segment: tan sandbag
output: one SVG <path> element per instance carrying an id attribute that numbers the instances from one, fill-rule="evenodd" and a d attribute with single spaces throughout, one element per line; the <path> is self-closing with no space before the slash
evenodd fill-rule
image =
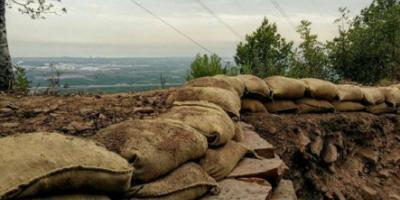
<path id="1" fill-rule="evenodd" d="M 292 181 L 286 180 L 282 180 L 275 189 L 272 196 L 271 200 L 297 200 L 297 196 Z"/>
<path id="2" fill-rule="evenodd" d="M 293 101 L 289 100 L 275 100 L 277 101 L 269 102 L 268 102 L 264 104 L 267 109 L 268 112 L 273 113 L 286 113 L 297 112 L 298 109 L 296 104 Z"/>
<path id="3" fill-rule="evenodd" d="M 230 174 L 230 172 L 234 169 L 237 164 L 244 156 L 248 151 L 246 147 L 239 143 L 234 141 L 229 141 L 225 146 L 214 149 L 211 148 L 207 150 L 206 155 L 199 162 L 203 169 L 212 177 L 217 180 L 221 180 Z"/>
<path id="4" fill-rule="evenodd" d="M 348 101 L 359 102 L 363 100 L 364 96 L 362 91 L 360 87 L 355 85 L 344 84 L 342 85 L 337 85 L 338 93 L 338 97 L 339 101 Z"/>
<path id="5" fill-rule="evenodd" d="M 233 138 L 231 139 L 234 141 L 238 142 L 242 142 L 244 139 L 244 130 L 243 130 L 241 125 L 239 123 L 235 123 L 235 134 Z"/>
<path id="6" fill-rule="evenodd" d="M 362 90 L 364 97 L 364 102 L 368 103 L 366 104 L 374 105 L 383 103 L 385 100 L 385 96 L 383 92 L 378 88 L 374 87 L 364 87 L 360 89 Z"/>
<path id="7" fill-rule="evenodd" d="M 251 99 L 245 98 L 246 99 L 242 99 L 241 104 L 241 111 L 244 112 L 258 113 L 259 112 L 267 112 L 267 111 L 265 107 L 261 101 L 255 99 Z"/>
<path id="8" fill-rule="evenodd" d="M 129 189 L 132 177 L 133 169 L 124 158 L 95 144 L 94 142 L 55 133 L 32 133 L 28 134 L 21 134 L 0 138 L 0 199 L 12 199 L 33 197 L 57 193 L 82 192 L 88 191 L 103 194 L 121 194 Z"/>
<path id="9" fill-rule="evenodd" d="M 228 90 L 232 92 L 236 93 L 240 96 L 243 94 L 238 93 L 235 89 L 230 83 L 225 80 L 221 78 L 209 77 L 204 77 L 200 78 L 194 79 L 186 83 L 185 86 L 192 87 L 214 87 L 223 89 Z"/>
<path id="10" fill-rule="evenodd" d="M 202 134 L 207 137 L 209 146 L 219 146 L 225 144 L 234 137 L 235 133 L 235 126 L 233 122 L 227 114 L 218 106 L 212 103 L 196 101 L 197 102 L 175 102 L 170 110 L 159 117 L 163 118 L 172 119 L 176 120 L 181 121 L 186 124 L 197 130 Z"/>
<path id="11" fill-rule="evenodd" d="M 304 78 L 306 79 L 302 79 L 306 85 L 306 90 L 310 97 L 317 99 L 333 100 L 334 99 L 338 96 L 338 91 L 336 85 L 332 83 L 331 82 L 313 78 Z"/>
<path id="12" fill-rule="evenodd" d="M 304 97 L 305 92 L 306 88 L 306 84 L 303 81 L 296 79 L 280 76 L 274 76 L 264 79 L 271 91 L 273 99 L 296 99 Z"/>
<path id="13" fill-rule="evenodd" d="M 134 179 L 142 181 L 148 182 L 166 174 L 186 162 L 192 160 L 197 159 L 203 156 L 207 149 L 207 141 L 205 137 L 197 131 L 189 126 L 179 121 L 164 119 L 156 119 L 152 120 L 130 120 L 117 124 L 113 125 L 101 130 L 95 135 L 93 139 L 104 145 L 110 150 L 119 154 L 126 159 L 134 166 L 136 170 Z"/>
<path id="14" fill-rule="evenodd" d="M 400 84 L 394 84 L 396 85 L 392 85 L 389 87 L 394 87 L 400 89 Z"/>
<path id="15" fill-rule="evenodd" d="M 231 200 L 235 199 L 239 200 L 243 199 L 244 200 L 266 200 L 270 198 L 272 191 L 272 187 L 266 180 L 259 179 L 255 181 L 243 180 L 229 179 L 225 179 L 217 183 L 220 185 L 221 191 L 218 195 L 208 195 L 200 199 L 203 200 Z"/>
<path id="16" fill-rule="evenodd" d="M 245 84 L 238 78 L 234 76 L 219 75 L 215 75 L 214 78 L 221 79 L 229 83 L 236 91 L 239 95 L 239 96 L 243 96 L 243 95 L 245 91 Z"/>
<path id="17" fill-rule="evenodd" d="M 112 199 L 106 196 L 97 195 L 81 194 L 75 194 L 73 195 L 64 195 L 45 197 L 36 198 L 22 199 L 25 200 L 110 200 Z"/>
<path id="18" fill-rule="evenodd" d="M 219 106 L 229 114 L 236 117 L 240 117 L 240 111 L 241 103 L 239 95 L 228 90 L 223 89 L 214 87 L 185 87 L 179 89 L 169 96 L 168 102 L 175 101 L 206 101 L 215 104 Z"/>
<path id="19" fill-rule="evenodd" d="M 354 112 L 361 111 L 365 110 L 365 106 L 362 104 L 358 102 L 345 101 L 341 102 L 337 101 L 332 103 L 336 111 L 341 112 Z"/>
<path id="20" fill-rule="evenodd" d="M 382 104 L 374 105 L 370 105 L 366 107 L 366 111 L 373 114 L 379 114 L 392 113 L 396 113 L 397 111 L 397 109 L 388 105 L 387 103 L 380 103 Z"/>
<path id="21" fill-rule="evenodd" d="M 264 139 L 259 136 L 260 135 L 255 132 L 250 130 L 247 130 L 243 132 L 244 139 L 243 137 L 242 144 L 244 145 L 249 149 L 253 151 L 259 156 L 266 158 L 272 158 L 276 155 L 274 153 L 274 149 L 273 145 L 272 145 Z"/>
<path id="22" fill-rule="evenodd" d="M 329 102 L 324 100 L 320 100 L 305 98 L 301 99 L 296 101 L 296 103 L 300 114 L 301 113 L 320 113 L 333 112 L 334 110 L 334 109 L 333 105 Z"/>
<path id="23" fill-rule="evenodd" d="M 238 78 L 244 83 L 246 88 L 246 92 L 251 95 L 251 94 L 256 95 L 263 97 L 269 97 L 270 95 L 270 90 L 267 84 L 260 78 L 256 76 L 252 75 L 238 75 L 237 78 Z"/>
<path id="24" fill-rule="evenodd" d="M 146 184 L 133 186 L 129 191 L 126 196 L 132 199 L 143 199 L 150 200 L 148 199 L 167 200 L 193 200 L 198 198 L 204 195 L 209 192 L 215 193 L 219 190 L 217 182 L 211 177 L 198 165 L 194 163 L 187 163 L 178 168 L 166 176 L 153 182 Z"/>
<path id="25" fill-rule="evenodd" d="M 397 107 L 400 103 L 400 89 L 393 87 L 381 87 L 380 89 L 384 94 L 385 98 L 385 102 L 392 106 Z"/>

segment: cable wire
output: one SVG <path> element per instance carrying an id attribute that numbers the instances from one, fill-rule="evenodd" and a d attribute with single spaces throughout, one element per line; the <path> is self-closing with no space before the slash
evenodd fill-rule
<path id="1" fill-rule="evenodd" d="M 213 54 L 215 53 L 203 45 L 199 42 L 198 42 L 194 39 L 168 22 L 150 10 L 145 7 L 141 4 L 135 0 L 129 0 L 137 6 L 139 7 L 160 21 L 164 24 L 172 29 L 182 36 L 196 45 L 207 52 L 211 54 Z"/>
<path id="2" fill-rule="evenodd" d="M 227 23 L 212 10 L 204 3 L 200 0 L 195 0 L 195 2 L 196 2 L 211 15 L 227 28 L 230 32 L 236 36 L 240 40 L 242 39 L 242 35 L 237 32 L 234 28 Z"/>
<path id="3" fill-rule="evenodd" d="M 284 18 L 285 18 L 295 31 L 297 31 L 296 25 L 295 24 L 291 19 L 286 13 L 284 9 L 282 8 L 278 2 L 274 0 L 270 0 L 270 1 L 272 4 Z"/>

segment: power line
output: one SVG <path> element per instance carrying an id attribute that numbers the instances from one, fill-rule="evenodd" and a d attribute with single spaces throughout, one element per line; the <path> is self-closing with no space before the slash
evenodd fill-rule
<path id="1" fill-rule="evenodd" d="M 163 19 L 153 12 L 145 7 L 141 4 L 135 0 L 131 0 L 131 2 L 135 4 L 137 6 L 141 8 L 149 14 L 156 18 L 164 24 L 166 25 L 175 31 L 179 34 L 199 47 L 204 50 L 211 54 L 214 54 L 214 52 L 209 49 L 189 36 L 168 22 Z"/>
<path id="2" fill-rule="evenodd" d="M 270 1 L 272 4 L 284 18 L 285 18 L 295 31 L 297 31 L 296 25 L 295 24 L 291 19 L 286 13 L 284 9 L 282 8 L 278 2 L 274 0 L 270 0 Z"/>
<path id="3" fill-rule="evenodd" d="M 233 34 L 241 40 L 242 38 L 241 34 L 240 34 L 232 27 L 228 24 L 221 18 L 212 10 L 200 0 L 195 0 L 198 4 L 210 14 L 222 24 Z"/>

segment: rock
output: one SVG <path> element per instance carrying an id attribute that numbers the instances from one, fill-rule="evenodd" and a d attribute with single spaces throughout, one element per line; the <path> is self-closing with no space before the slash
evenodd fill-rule
<path id="1" fill-rule="evenodd" d="M 299 131 L 299 133 L 298 140 L 299 140 L 298 144 L 298 148 L 301 153 L 305 153 L 308 145 L 312 142 L 311 141 L 309 137 L 305 135 L 303 131 Z"/>
<path id="2" fill-rule="evenodd" d="M 373 189 L 365 185 L 362 185 L 360 189 L 362 193 L 363 198 L 366 200 L 374 200 L 378 199 L 378 195 L 377 191 L 376 191 Z"/>
<path id="3" fill-rule="evenodd" d="M 314 141 L 311 145 L 310 147 L 311 153 L 318 156 L 318 158 L 321 154 L 322 149 L 323 151 L 323 141 L 321 137 L 319 136 L 317 136 Z"/>
<path id="4" fill-rule="evenodd" d="M 278 159 L 265 159 L 259 160 L 261 159 L 244 158 L 228 176 L 228 178 L 260 178 L 268 180 L 272 185 L 277 185 L 280 181 L 282 177 L 286 172 L 288 168 L 287 167 L 282 160 Z"/>
<path id="5" fill-rule="evenodd" d="M 153 108 L 149 106 L 145 106 L 145 107 L 134 108 L 134 111 L 132 112 L 137 113 L 149 114 L 154 112 L 155 111 L 154 108 Z"/>
<path id="6" fill-rule="evenodd" d="M 326 147 L 323 157 L 324 162 L 328 164 L 334 163 L 338 158 L 338 154 L 336 146 L 335 146 L 332 144 L 328 144 Z"/>
<path id="7" fill-rule="evenodd" d="M 376 163 L 378 162 L 379 158 L 379 152 L 373 149 L 369 148 L 360 148 L 362 149 L 358 149 L 357 153 L 363 158 L 375 164 Z"/>
<path id="8" fill-rule="evenodd" d="M 400 200 L 400 196 L 396 194 L 395 195 L 392 191 L 389 195 L 389 197 L 390 199 L 388 200 Z"/>
<path id="9" fill-rule="evenodd" d="M 251 125 L 241 121 L 237 123 L 239 124 L 239 125 L 242 129 L 243 130 L 245 131 L 248 130 L 254 131 L 255 130 L 254 126 Z"/>
<path id="10" fill-rule="evenodd" d="M 11 108 L 1 108 L 0 111 L 0 116 L 5 117 L 11 116 L 14 112 Z"/>
<path id="11" fill-rule="evenodd" d="M 291 181 L 287 180 L 282 180 L 279 184 L 275 189 L 272 195 L 272 196 L 271 200 L 297 200 L 297 198 L 295 190 Z"/>
<path id="12" fill-rule="evenodd" d="M 15 128 L 19 126 L 20 124 L 21 123 L 13 122 L 15 123 L 11 122 L 6 122 L 8 123 L 4 123 L 0 124 L 1 127 L 6 128 Z"/>
<path id="13" fill-rule="evenodd" d="M 249 149 L 254 150 L 257 154 L 257 155 L 261 156 L 265 158 L 272 158 L 275 156 L 274 153 L 274 147 L 264 139 L 259 136 L 256 132 L 252 131 L 244 131 L 243 134 L 243 139 L 242 143 L 248 147 Z"/>
<path id="14" fill-rule="evenodd" d="M 72 133 L 79 132 L 87 130 L 90 130 L 94 128 L 94 123 L 92 122 L 87 122 L 85 123 L 74 121 L 72 122 L 67 126 L 63 128 L 65 129 L 63 130 L 66 130 Z"/>

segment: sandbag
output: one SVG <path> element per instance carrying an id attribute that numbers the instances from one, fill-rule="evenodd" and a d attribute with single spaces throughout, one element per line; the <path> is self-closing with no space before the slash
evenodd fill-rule
<path id="1" fill-rule="evenodd" d="M 219 75 L 215 75 L 214 78 L 219 79 L 221 79 L 229 83 L 236 91 L 239 95 L 239 96 L 243 96 L 243 95 L 245 91 L 245 84 L 238 78 L 234 76 Z"/>
<path id="2" fill-rule="evenodd" d="M 240 200 L 268 200 L 271 195 L 272 190 L 272 186 L 266 181 L 262 179 L 244 179 L 246 180 L 240 179 L 239 180 L 233 179 L 226 179 L 217 183 L 220 185 L 221 191 L 218 195 L 208 195 L 200 199 L 203 200 L 235 200 L 233 199 Z"/>
<path id="3" fill-rule="evenodd" d="M 304 97 L 305 92 L 306 88 L 306 84 L 303 81 L 296 79 L 280 76 L 274 76 L 264 79 L 271 91 L 273 99 L 296 99 Z"/>
<path id="4" fill-rule="evenodd" d="M 112 199 L 106 196 L 97 195 L 81 194 L 75 194 L 73 195 L 63 195 L 55 196 L 35 198 L 23 199 L 24 200 L 110 200 Z"/>
<path id="5" fill-rule="evenodd" d="M 355 85 L 344 84 L 342 85 L 337 85 L 338 93 L 338 97 L 339 101 L 348 101 L 359 102 L 363 100 L 364 96 L 362 91 L 360 87 Z"/>
<path id="6" fill-rule="evenodd" d="M 382 104 L 374 105 L 370 105 L 366 107 L 366 111 L 373 114 L 379 114 L 392 113 L 396 113 L 397 111 L 397 109 L 388 105 L 387 103 L 380 103 Z"/>
<path id="7" fill-rule="evenodd" d="M 242 99 L 241 104 L 241 111 L 244 112 L 249 112 L 253 113 L 262 112 L 267 112 L 267 111 L 264 105 L 260 101 L 255 99 L 251 99 L 245 98 L 246 99 Z"/>
<path id="8" fill-rule="evenodd" d="M 186 162 L 192 160 L 197 159 L 203 156 L 207 149 L 207 141 L 205 137 L 197 131 L 189 126 L 178 121 L 165 119 L 157 119 L 153 120 L 130 120 L 117 124 L 113 125 L 101 130 L 95 135 L 93 139 L 104 145 L 110 150 L 119 154 L 126 159 L 137 169 L 135 173 L 135 181 L 139 181 L 148 182 L 166 174 Z"/>
<path id="9" fill-rule="evenodd" d="M 354 112 L 361 111 L 365 110 L 365 106 L 362 104 L 358 102 L 344 101 L 342 102 L 333 102 L 333 105 L 336 111 L 343 112 Z"/>
<path id="10" fill-rule="evenodd" d="M 194 87 L 214 87 L 223 89 L 228 90 L 232 92 L 236 93 L 240 96 L 243 94 L 238 93 L 232 85 L 230 85 L 230 83 L 225 80 L 221 78 L 207 77 L 203 77 L 201 78 L 194 79 L 186 83 L 185 86 Z"/>
<path id="11" fill-rule="evenodd" d="M 305 98 L 301 99 L 296 101 L 296 103 L 300 114 L 301 113 L 323 113 L 335 111 L 333 105 L 329 102 L 324 100 L 320 100 Z"/>
<path id="12" fill-rule="evenodd" d="M 244 140 L 244 131 L 242 127 L 239 123 L 235 123 L 235 134 L 233 138 L 232 139 L 233 141 L 240 142 Z"/>
<path id="13" fill-rule="evenodd" d="M 225 112 L 221 108 L 214 104 L 206 102 L 196 101 L 198 102 L 175 102 L 172 108 L 167 112 L 159 116 L 162 118 L 172 119 L 176 120 L 181 121 L 186 124 L 197 130 L 202 134 L 207 137 L 209 146 L 219 146 L 225 144 L 234 137 L 235 133 L 235 126 L 233 122 Z"/>
<path id="14" fill-rule="evenodd" d="M 251 95 L 255 95 L 260 97 L 262 98 L 269 97 L 270 95 L 270 90 L 267 84 L 260 78 L 256 76 L 252 75 L 238 75 L 237 78 L 238 78 L 244 83 L 246 88 L 246 92 Z"/>
<path id="15" fill-rule="evenodd" d="M 214 149 L 208 149 L 205 156 L 199 162 L 203 169 L 212 177 L 217 180 L 220 180 L 228 176 L 230 172 L 234 169 L 237 164 L 244 156 L 248 152 L 247 148 L 238 142 L 230 141 L 225 146 Z"/>
<path id="16" fill-rule="evenodd" d="M 94 142 L 55 133 L 33 133 L 29 134 L 22 134 L 6 137 L 0 139 L 0 199 L 10 199 L 27 198 L 52 194 L 58 194 L 89 191 L 104 194 L 121 194 L 128 190 L 130 186 L 133 170 L 126 160 L 114 153 L 110 152 L 104 148 L 97 145 Z"/>
<path id="17" fill-rule="evenodd" d="M 240 111 L 241 103 L 239 95 L 228 90 L 223 89 L 214 87 L 185 87 L 179 89 L 170 95 L 167 101 L 169 102 L 176 101 L 206 101 L 215 104 L 219 106 L 229 114 L 236 117 L 240 117 Z"/>
<path id="18" fill-rule="evenodd" d="M 392 106 L 397 107 L 400 103 L 400 89 L 393 87 L 382 87 L 380 88 L 383 93 L 385 97 L 385 102 Z"/>
<path id="19" fill-rule="evenodd" d="M 332 100 L 338 96 L 338 91 L 336 85 L 332 83 L 331 82 L 313 78 L 304 78 L 306 79 L 302 79 L 306 85 L 306 93 L 310 95 L 310 97 L 317 99 L 319 99 Z"/>
<path id="20" fill-rule="evenodd" d="M 297 112 L 298 110 L 297 106 L 293 101 L 289 100 L 275 100 L 277 101 L 269 102 L 268 102 L 264 104 L 267 109 L 268 112 L 273 113 L 286 113 Z"/>
<path id="21" fill-rule="evenodd" d="M 360 89 L 362 90 L 364 97 L 364 102 L 371 105 L 374 105 L 383 103 L 385 100 L 385 96 L 383 92 L 378 88 L 372 87 L 364 87 Z"/>
<path id="22" fill-rule="evenodd" d="M 396 85 L 392 85 L 389 87 L 394 87 L 400 89 L 400 84 L 394 84 Z"/>
<path id="23" fill-rule="evenodd" d="M 150 183 L 142 185 L 133 186 L 129 191 L 126 196 L 132 199 L 144 199 L 148 200 L 152 199 L 163 200 L 193 200 L 198 198 L 209 192 L 217 193 L 219 189 L 216 181 L 211 177 L 198 165 L 194 163 L 187 163 L 178 168 L 171 173 L 164 177 L 160 179 Z"/>

